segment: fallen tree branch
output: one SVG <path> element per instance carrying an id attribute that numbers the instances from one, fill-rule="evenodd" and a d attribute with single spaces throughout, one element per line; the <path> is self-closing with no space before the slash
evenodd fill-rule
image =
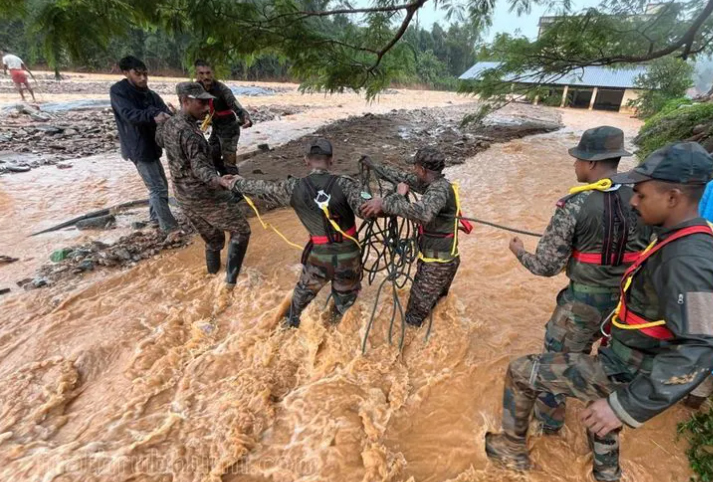
<path id="1" fill-rule="evenodd" d="M 59 230 L 73 225 L 80 221 L 110 214 L 118 210 L 130 208 L 132 207 L 148 205 L 149 203 L 148 198 L 143 200 L 138 200 L 122 203 L 114 206 L 91 212 L 38 232 L 31 234 L 30 237 L 42 234 Z"/>

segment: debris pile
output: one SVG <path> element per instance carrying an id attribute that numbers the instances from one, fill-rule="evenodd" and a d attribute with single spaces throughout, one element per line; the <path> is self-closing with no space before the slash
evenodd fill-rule
<path id="1" fill-rule="evenodd" d="M 28 104 L 18 104 L 4 110 L 5 114 L 0 123 L 0 174 L 23 172 L 44 165 L 54 165 L 59 163 L 58 168 L 72 167 L 61 162 L 66 160 L 119 151 L 119 141 L 112 110 L 108 108 L 98 109 L 87 109 L 80 107 L 64 110 L 54 107 L 52 113 L 41 110 Z M 276 105 L 248 109 L 254 123 L 264 122 L 301 112 L 301 107 Z"/>
<path id="2" fill-rule="evenodd" d="M 177 216 L 181 229 L 168 236 L 157 229 L 142 229 L 123 237 L 111 244 L 95 241 L 85 244 L 57 250 L 50 256 L 51 264 L 46 264 L 39 269 L 35 278 L 28 278 L 20 281 L 16 284 L 26 290 L 36 289 L 54 284 L 58 281 L 91 271 L 99 267 L 129 267 L 142 260 L 153 257 L 163 250 L 180 248 L 187 245 L 191 242 L 194 231 L 189 222 L 182 216 Z"/>

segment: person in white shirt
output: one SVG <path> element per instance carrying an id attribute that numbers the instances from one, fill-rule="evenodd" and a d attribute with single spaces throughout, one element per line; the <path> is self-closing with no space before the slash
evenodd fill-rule
<path id="1" fill-rule="evenodd" d="M 23 101 L 26 101 L 23 89 L 23 85 L 28 90 L 32 97 L 33 102 L 35 102 L 35 98 L 34 93 L 27 78 L 26 71 L 32 75 L 30 71 L 20 58 L 7 52 L 0 50 L 0 56 L 2 54 L 3 74 L 7 76 L 7 70 L 9 70 L 13 82 L 21 95 Z"/>

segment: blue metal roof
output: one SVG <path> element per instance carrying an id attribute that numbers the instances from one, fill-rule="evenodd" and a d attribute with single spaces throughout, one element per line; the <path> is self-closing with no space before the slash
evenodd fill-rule
<path id="1" fill-rule="evenodd" d="M 577 69 L 561 78 L 545 83 L 545 85 L 561 85 L 597 87 L 608 88 L 636 88 L 635 81 L 637 76 L 646 72 L 646 67 L 642 66 L 631 68 L 614 69 L 603 67 L 594 66 L 581 69 Z M 477 79 L 485 70 L 495 68 L 499 66 L 500 62 L 478 62 L 459 77 L 462 80 Z M 532 80 L 528 82 L 528 72 L 519 77 L 518 83 L 535 83 L 539 83 L 533 74 L 529 74 L 533 76 Z M 515 76 L 508 76 L 503 80 L 507 81 Z"/>

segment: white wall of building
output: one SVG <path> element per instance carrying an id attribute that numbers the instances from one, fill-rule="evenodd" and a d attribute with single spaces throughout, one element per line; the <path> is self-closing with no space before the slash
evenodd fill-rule
<path id="1" fill-rule="evenodd" d="M 627 105 L 629 100 L 634 100 L 638 98 L 639 94 L 639 90 L 630 89 L 626 89 L 623 97 L 620 112 L 627 113 L 633 113 L 634 111 Z"/>

